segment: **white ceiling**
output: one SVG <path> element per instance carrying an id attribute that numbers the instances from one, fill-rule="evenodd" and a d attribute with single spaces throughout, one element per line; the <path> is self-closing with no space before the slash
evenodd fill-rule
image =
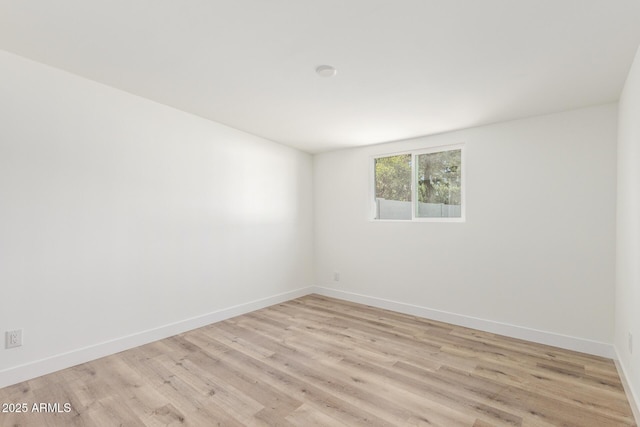
<path id="1" fill-rule="evenodd" d="M 390 141 L 617 100 L 640 39 L 640 0 L 200 0 L 0 0 L 0 48 L 263 137 L 312 152 Z M 335 78 L 319 78 L 313 70 L 320 64 L 331 64 L 339 70 Z"/>

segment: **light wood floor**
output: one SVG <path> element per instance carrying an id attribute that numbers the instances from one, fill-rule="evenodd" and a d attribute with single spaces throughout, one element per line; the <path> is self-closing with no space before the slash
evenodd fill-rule
<path id="1" fill-rule="evenodd" d="M 324 297 L 310 295 L 0 390 L 0 403 L 38 403 L 71 403 L 71 413 L 0 414 L 0 426 L 239 426 L 244 425 L 315 426 L 503 426 L 631 426 L 635 424 L 613 361 Z"/>

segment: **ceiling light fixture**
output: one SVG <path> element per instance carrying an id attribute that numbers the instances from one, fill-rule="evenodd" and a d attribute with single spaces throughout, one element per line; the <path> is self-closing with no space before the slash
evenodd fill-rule
<path id="1" fill-rule="evenodd" d="M 328 65 L 321 65 L 316 68 L 316 72 L 319 76 L 324 77 L 332 77 L 336 75 L 337 71 L 335 67 Z"/>

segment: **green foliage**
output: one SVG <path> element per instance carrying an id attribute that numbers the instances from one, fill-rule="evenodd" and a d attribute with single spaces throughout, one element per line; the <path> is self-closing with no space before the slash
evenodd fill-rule
<path id="1" fill-rule="evenodd" d="M 427 203 L 439 203 L 451 205 L 461 205 L 461 150 L 452 150 L 447 151 L 417 155 L 416 178 L 418 202 Z M 375 159 L 376 197 L 390 200 L 405 201 L 411 201 L 411 154 L 404 154 Z"/>
<path id="2" fill-rule="evenodd" d="M 430 203 L 441 203 L 451 205 L 461 205 L 461 150 L 452 150 L 441 152 L 424 154 L 417 156 L 417 182 L 418 186 L 417 190 L 419 202 Z"/>
<path id="3" fill-rule="evenodd" d="M 399 155 L 375 159 L 376 198 L 382 198 L 390 200 L 407 201 L 411 201 L 411 154 Z"/>

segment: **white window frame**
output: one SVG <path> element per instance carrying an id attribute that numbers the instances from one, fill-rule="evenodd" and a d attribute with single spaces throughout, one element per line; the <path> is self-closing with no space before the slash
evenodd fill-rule
<path id="1" fill-rule="evenodd" d="M 370 159 L 370 192 L 372 204 L 369 217 L 371 221 L 378 222 L 399 222 L 403 223 L 412 222 L 466 222 L 466 174 L 465 143 L 437 146 L 425 148 L 373 155 Z M 460 196 L 461 200 L 461 217 L 416 217 L 417 203 L 416 166 L 416 158 L 418 155 L 459 150 L 461 153 L 461 192 Z M 377 219 L 377 213 L 376 193 L 375 164 L 377 159 L 407 154 L 411 155 L 411 219 Z"/>

